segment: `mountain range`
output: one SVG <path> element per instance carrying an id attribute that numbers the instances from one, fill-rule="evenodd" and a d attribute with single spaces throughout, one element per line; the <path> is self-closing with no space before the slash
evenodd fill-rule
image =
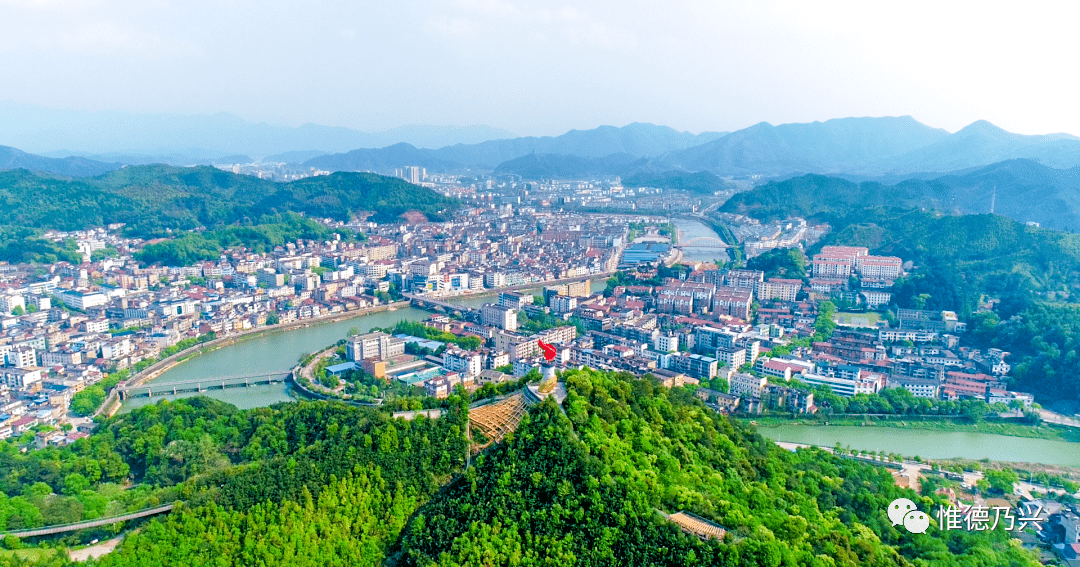
<path id="1" fill-rule="evenodd" d="M 727 133 L 711 132 L 696 134 L 677 131 L 669 127 L 643 123 L 634 123 L 623 127 L 603 126 L 589 130 L 572 130 L 562 135 L 553 137 L 527 137 L 488 141 L 477 144 L 459 144 L 434 150 L 422 149 L 404 143 L 377 149 L 358 149 L 346 153 L 321 156 L 307 161 L 303 165 L 328 170 L 379 171 L 404 165 L 415 165 L 433 169 L 497 169 L 501 164 L 532 154 L 548 154 L 589 158 L 600 158 L 616 154 L 626 154 L 636 158 L 657 157 L 673 151 L 685 149 L 723 137 Z"/>
<path id="2" fill-rule="evenodd" d="M 636 123 L 621 127 L 603 126 L 589 130 L 573 130 L 559 136 L 494 139 L 427 148 L 401 140 L 422 138 L 426 129 L 411 126 L 382 133 L 380 139 L 400 142 L 380 147 L 363 147 L 338 154 L 315 148 L 319 139 L 330 145 L 354 147 L 379 140 L 352 130 L 308 125 L 293 129 L 248 123 L 225 114 L 183 121 L 173 116 L 149 122 L 143 131 L 125 125 L 124 116 L 119 116 L 116 136 L 131 134 L 130 144 L 146 144 L 152 135 L 172 135 L 182 125 L 201 124 L 223 151 L 180 149 L 171 154 L 153 156 L 118 152 L 73 156 L 50 162 L 64 152 L 39 157 L 9 148 L 0 149 L 0 169 L 24 168 L 64 175 L 96 175 L 121 166 L 161 162 L 186 165 L 249 162 L 253 156 L 332 171 L 369 171 L 387 173 L 406 165 L 422 166 L 431 171 L 490 171 L 532 179 L 601 175 L 650 175 L 674 179 L 670 172 L 707 172 L 722 177 L 759 176 L 766 179 L 781 179 L 812 173 L 893 183 L 910 178 L 932 179 L 951 172 L 965 172 L 1003 161 L 1026 159 L 1063 171 L 1080 165 L 1080 138 L 1067 134 L 1032 136 L 1011 133 L 982 120 L 953 133 L 924 125 L 910 116 L 846 118 L 818 122 L 780 125 L 761 123 L 732 133 L 712 132 L 694 134 L 659 125 Z M 79 113 L 66 129 L 79 133 L 94 121 Z M 172 145 L 191 148 L 198 140 L 178 135 Z M 6 107 L 0 106 L 0 142 L 11 127 L 2 120 Z M 474 140 L 501 133 L 479 129 Z M 444 135 L 444 139 L 469 139 L 464 132 Z M 243 154 L 223 154 L 225 148 L 247 152 Z M 48 133 L 51 122 L 41 122 L 41 131 Z"/>
<path id="3" fill-rule="evenodd" d="M 839 173 L 872 176 L 900 175 L 928 172 L 942 173 L 966 169 L 1017 158 L 1031 159 L 1055 168 L 1069 168 L 1080 164 L 1080 138 L 1067 134 L 1029 136 L 1010 133 L 985 121 L 978 121 L 953 134 L 926 126 L 908 116 L 876 118 L 847 118 L 803 124 L 772 125 L 763 123 L 736 132 L 712 142 L 666 155 L 657 163 L 659 167 L 694 171 L 705 170 L 721 175 L 758 175 L 776 177 L 807 173 L 835 174 Z"/>
<path id="4" fill-rule="evenodd" d="M 451 126 L 409 125 L 378 132 L 365 132 L 348 128 L 308 124 L 292 127 L 250 122 L 230 114 L 192 115 L 129 113 L 112 111 L 94 112 L 52 109 L 38 106 L 8 103 L 0 105 L 0 143 L 53 157 L 75 156 L 96 159 L 113 155 L 130 157 L 126 160 L 104 159 L 134 164 L 157 158 L 179 159 L 178 165 L 204 163 L 222 156 L 239 154 L 261 156 L 297 151 L 341 152 L 360 147 L 382 147 L 406 141 L 419 147 L 434 148 L 461 143 L 473 144 L 488 140 L 514 137 L 510 132 L 488 126 Z"/>
<path id="5" fill-rule="evenodd" d="M 785 178 L 809 173 L 869 177 L 927 177 L 1023 157 L 1060 170 L 1080 165 L 1080 139 L 1068 134 L 1030 136 L 1010 133 L 985 121 L 978 121 L 953 134 L 922 124 L 910 116 L 845 118 L 820 122 L 778 125 L 762 123 L 728 134 L 709 132 L 697 135 L 649 124 L 633 124 L 620 128 L 607 126 L 585 131 L 573 131 L 558 137 L 494 140 L 472 145 L 462 144 L 431 150 L 405 144 L 319 156 L 304 163 L 308 166 L 331 170 L 364 170 L 383 171 L 406 164 L 437 170 L 468 169 L 494 170 L 498 174 L 512 174 L 531 179 L 593 175 L 632 175 L 637 173 L 690 172 L 705 171 L 721 176 L 761 176 L 765 178 Z"/>
<path id="6" fill-rule="evenodd" d="M 773 220 L 790 216 L 815 217 L 846 216 L 857 211 L 885 207 L 932 209 L 948 213 L 972 214 L 993 212 L 1021 222 L 1034 222 L 1045 228 L 1080 232 L 1080 167 L 1056 169 L 1025 159 L 1014 159 L 971 170 L 929 179 L 910 179 L 891 185 L 870 181 L 858 183 L 841 178 L 812 174 L 771 182 L 748 192 L 736 194 L 721 207 L 721 211 L 747 215 L 762 220 Z"/>
<path id="7" fill-rule="evenodd" d="M 0 170 L 22 169 L 45 172 L 69 176 L 95 176 L 123 167 L 118 163 L 107 163 L 79 157 L 51 158 L 27 153 L 15 148 L 0 145 Z"/>

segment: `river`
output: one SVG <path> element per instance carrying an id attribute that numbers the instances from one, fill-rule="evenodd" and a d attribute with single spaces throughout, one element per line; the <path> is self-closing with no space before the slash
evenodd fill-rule
<path id="1" fill-rule="evenodd" d="M 298 361 L 302 354 L 316 352 L 345 337 L 350 329 L 354 327 L 365 333 L 376 327 L 391 327 L 401 320 L 418 321 L 428 318 L 432 313 L 407 307 L 391 312 L 379 312 L 335 322 L 318 324 L 308 327 L 253 337 L 190 359 L 172 368 L 150 382 L 165 383 L 238 375 L 290 370 Z M 210 390 L 201 394 L 230 403 L 241 409 L 248 409 L 296 399 L 289 385 L 279 383 L 221 390 Z M 125 412 L 166 399 L 172 399 L 195 396 L 200 393 L 191 393 L 130 398 L 124 401 L 121 412 Z M 470 307 L 478 307 L 484 303 L 493 301 L 492 293 L 482 296 L 451 298 L 451 302 Z M 605 280 L 592 280 L 592 291 L 602 291 L 605 286 Z M 539 294 L 539 288 L 521 291 Z"/>
<path id="2" fill-rule="evenodd" d="M 1080 468 L 1080 444 L 1063 441 L 1007 436 L 985 433 L 939 431 L 886 427 L 793 425 L 765 426 L 757 428 L 763 435 L 774 440 L 828 447 L 834 447 L 837 443 L 853 449 L 876 451 L 934 459 L 958 458 L 1037 463 Z"/>
<path id="3" fill-rule="evenodd" d="M 680 232 L 679 242 L 686 242 L 699 237 L 706 237 L 720 239 L 719 235 L 706 225 L 699 221 L 683 218 L 676 218 L 672 221 Z M 726 262 L 730 259 L 725 248 L 695 247 L 682 249 L 684 260 L 706 261 L 711 262 L 718 260 Z"/>

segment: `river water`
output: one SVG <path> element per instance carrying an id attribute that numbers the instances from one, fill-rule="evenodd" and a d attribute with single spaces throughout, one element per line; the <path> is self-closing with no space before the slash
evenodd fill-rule
<path id="1" fill-rule="evenodd" d="M 672 220 L 676 227 L 681 233 L 679 241 L 684 243 L 699 237 L 720 238 L 718 234 L 706 225 L 698 221 L 684 218 L 676 218 Z M 717 260 L 726 262 L 730 259 L 725 248 L 699 247 L 695 246 L 682 249 L 683 259 L 710 262 Z"/>
<path id="2" fill-rule="evenodd" d="M 432 313 L 408 307 L 391 312 L 379 312 L 335 322 L 318 324 L 308 327 L 250 338 L 190 359 L 170 369 L 150 382 L 165 383 L 277 371 L 288 372 L 303 355 L 317 352 L 345 337 L 350 329 L 354 327 L 365 333 L 376 327 L 382 328 L 394 326 L 400 320 L 417 321 L 425 319 Z M 122 407 L 123 413 L 161 400 L 204 395 L 230 403 L 242 409 L 268 406 L 279 402 L 297 399 L 288 385 L 279 383 L 208 391 L 201 394 L 195 392 L 173 395 L 157 395 L 152 398 L 135 397 L 125 400 Z M 484 303 L 494 301 L 490 295 L 452 298 L 451 302 L 470 307 L 478 307 Z M 602 291 L 605 286 L 605 280 L 592 280 L 592 291 Z M 521 292 L 540 294 L 540 288 Z"/>
<path id="3" fill-rule="evenodd" d="M 774 440 L 830 447 L 840 443 L 843 447 L 935 459 L 959 458 L 1038 463 L 1074 467 L 1080 467 L 1080 444 L 1054 440 L 1025 438 L 984 433 L 939 431 L 884 427 L 793 425 L 765 426 L 757 428 L 763 435 Z"/>

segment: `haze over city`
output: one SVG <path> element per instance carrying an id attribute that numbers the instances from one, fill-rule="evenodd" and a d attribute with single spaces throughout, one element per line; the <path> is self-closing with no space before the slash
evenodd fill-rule
<path id="1" fill-rule="evenodd" d="M 605 1 L 559 4 L 523 1 L 478 0 L 359 3 L 336 1 L 296 4 L 253 2 L 2 1 L 0 7 L 1 101 L 59 109 L 186 114 L 231 113 L 248 120 L 292 126 L 311 123 L 375 131 L 411 124 L 488 125 L 518 135 L 557 135 L 574 128 L 649 122 L 692 132 L 737 130 L 764 120 L 774 124 L 856 116 L 910 115 L 929 125 L 953 131 L 982 118 L 1017 134 L 1080 132 L 1080 114 L 1073 111 L 1076 77 L 1067 68 L 1077 7 L 1055 2 L 1027 2 L 1023 11 L 988 8 L 985 4 L 924 2 L 897 4 L 849 2 L 684 2 L 662 3 Z"/>

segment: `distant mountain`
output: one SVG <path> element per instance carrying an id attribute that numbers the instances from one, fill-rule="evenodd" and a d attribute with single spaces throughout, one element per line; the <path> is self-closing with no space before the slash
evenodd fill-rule
<path id="1" fill-rule="evenodd" d="M 100 162 L 79 157 L 55 158 L 50 158 L 27 153 L 17 149 L 5 146 L 0 146 L 0 170 L 17 169 L 45 172 L 67 176 L 96 176 L 120 168 L 121 164 Z"/>
<path id="2" fill-rule="evenodd" d="M 636 173 L 623 180 L 623 185 L 630 187 L 655 187 L 687 191 L 700 194 L 711 194 L 729 188 L 724 180 L 709 172 L 698 172 L 692 173 L 680 171 L 669 171 L 658 173 L 646 172 Z"/>
<path id="3" fill-rule="evenodd" d="M 438 126 L 412 125 L 371 133 L 346 128 L 308 124 L 292 127 L 250 122 L 226 113 L 207 115 L 141 114 L 117 112 L 91 112 L 51 109 L 32 105 L 0 104 L 0 142 L 40 153 L 52 152 L 64 148 L 72 150 L 71 156 L 78 153 L 104 154 L 114 152 L 139 156 L 164 156 L 195 153 L 205 154 L 208 159 L 224 154 L 241 154 L 263 156 L 298 150 L 319 150 L 325 152 L 339 152 L 360 147 L 380 147 L 404 142 L 427 148 L 436 148 L 460 143 L 473 144 L 489 140 L 514 137 L 510 132 L 487 126 Z"/>
<path id="4" fill-rule="evenodd" d="M 875 162 L 853 172 L 889 174 L 901 174 L 923 171 L 950 172 L 1013 159 L 1030 159 L 1053 168 L 1066 169 L 1080 165 L 1080 138 L 1067 134 L 1056 134 L 1033 136 L 1010 133 L 986 121 L 980 120 L 933 144 Z"/>
<path id="5" fill-rule="evenodd" d="M 911 179 L 892 185 L 869 181 L 860 183 L 819 175 L 807 175 L 778 182 L 774 181 L 748 192 L 736 194 L 721 207 L 721 211 L 744 214 L 764 221 L 790 216 L 813 217 L 845 216 L 859 210 L 885 207 L 929 208 L 948 213 L 983 213 L 994 212 L 1022 222 L 1038 222 L 1041 227 L 1080 232 L 1080 166 L 1066 170 L 1052 168 L 1027 160 L 1009 160 L 955 175 L 946 175 L 931 179 Z"/>
<path id="6" fill-rule="evenodd" d="M 576 178 L 591 176 L 619 175 L 641 159 L 626 153 L 613 154 L 603 157 L 586 157 L 571 155 L 532 153 L 500 164 L 493 172 L 497 175 L 515 174 L 527 179 L 543 179 Z"/>
<path id="7" fill-rule="evenodd" d="M 775 126 L 763 122 L 710 142 L 665 156 L 660 160 L 666 168 L 694 171 L 706 170 L 721 175 L 742 175 L 755 174 L 775 176 L 803 173 L 832 173 L 850 171 L 854 168 L 931 145 L 948 137 L 947 132 L 924 125 L 908 116 L 873 118 L 845 118 L 819 122 Z"/>
<path id="8" fill-rule="evenodd" d="M 721 175 L 762 175 L 766 177 L 779 177 L 811 173 L 865 176 L 906 176 L 931 172 L 942 173 L 970 169 L 1016 158 L 1030 159 L 1055 168 L 1069 168 L 1080 164 L 1080 139 L 1067 134 L 1028 136 L 1009 133 L 985 121 L 979 121 L 953 134 L 924 125 L 908 116 L 875 118 L 845 118 L 813 123 L 774 125 L 761 123 L 708 143 L 666 155 L 654 167 L 692 171 L 708 171 Z"/>
<path id="9" fill-rule="evenodd" d="M 262 161 L 271 163 L 276 162 L 282 163 L 301 164 L 307 161 L 326 154 L 326 152 L 315 150 L 307 151 L 291 151 L 264 157 Z"/>
<path id="10" fill-rule="evenodd" d="M 722 137 L 724 133 L 708 132 L 695 135 L 688 132 L 679 132 L 669 127 L 638 123 L 622 127 L 603 126 L 590 130 L 573 130 L 557 137 L 527 137 L 489 141 L 473 145 L 460 144 L 433 150 L 418 149 L 407 144 L 375 149 L 358 149 L 346 153 L 322 156 L 308 161 L 305 165 L 333 171 L 381 171 L 405 165 L 416 165 L 438 170 L 459 169 L 496 169 L 500 164 L 534 153 L 599 158 L 617 154 L 627 154 L 636 158 L 653 157 L 701 144 Z"/>

